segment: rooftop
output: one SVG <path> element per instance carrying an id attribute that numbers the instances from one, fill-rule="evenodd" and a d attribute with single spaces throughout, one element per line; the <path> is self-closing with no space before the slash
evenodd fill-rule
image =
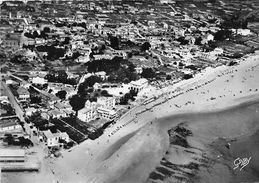
<path id="1" fill-rule="evenodd" d="M 6 158 L 11 157 L 24 157 L 25 155 L 25 151 L 22 149 L 0 149 L 0 157 L 8 157 Z"/>

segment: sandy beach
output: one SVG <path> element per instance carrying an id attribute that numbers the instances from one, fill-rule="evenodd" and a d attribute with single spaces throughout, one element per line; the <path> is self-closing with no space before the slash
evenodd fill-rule
<path id="1" fill-rule="evenodd" d="M 118 120 L 115 125 L 107 129 L 102 136 L 94 141 L 88 140 L 70 150 L 62 153 L 63 156 L 57 159 L 48 160 L 50 168 L 54 175 L 53 182 L 66 183 L 108 183 L 167 182 L 173 182 L 181 180 L 185 181 L 198 179 L 197 175 L 201 177 L 198 182 L 223 182 L 220 178 L 221 170 L 229 170 L 230 163 L 233 161 L 234 154 L 228 161 L 228 166 L 221 162 L 217 163 L 217 156 L 221 157 L 225 160 L 222 154 L 212 153 L 221 148 L 210 144 L 217 144 L 217 140 L 220 138 L 230 139 L 239 137 L 243 135 L 252 135 L 258 129 L 259 109 L 256 103 L 259 99 L 259 57 L 258 53 L 248 57 L 240 62 L 237 66 L 228 67 L 222 66 L 213 69 L 208 68 L 191 79 L 183 81 L 163 89 L 162 94 L 155 100 L 147 104 L 136 107 L 132 109 Z M 172 143 L 167 131 L 181 124 L 185 124 L 184 128 L 189 129 L 193 135 L 184 138 L 184 141 L 188 142 L 188 147 L 179 145 L 175 139 L 174 130 L 172 133 Z M 208 170 L 213 166 L 218 172 L 208 174 Z M 225 171 L 229 181 L 233 179 L 232 174 Z M 241 106 L 245 106 L 245 110 L 239 110 Z M 163 168 L 160 167 L 162 162 Z M 178 135 L 182 138 L 182 134 Z M 201 170 L 197 173 L 197 169 Z"/>

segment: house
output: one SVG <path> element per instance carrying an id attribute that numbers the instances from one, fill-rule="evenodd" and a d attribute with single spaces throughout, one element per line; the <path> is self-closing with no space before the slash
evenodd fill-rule
<path id="1" fill-rule="evenodd" d="M 87 55 L 83 56 L 79 56 L 76 61 L 76 62 L 85 63 L 86 63 L 90 61 L 90 55 Z"/>
<path id="2" fill-rule="evenodd" d="M 112 120 L 116 118 L 117 114 L 118 113 L 114 110 L 101 107 L 98 107 L 97 109 L 98 115 L 102 118 L 109 120 Z"/>
<path id="3" fill-rule="evenodd" d="M 8 97 L 9 96 L 3 95 L 2 96 L 2 92 L 0 89 L 0 103 L 5 104 L 10 103 Z"/>
<path id="4" fill-rule="evenodd" d="M 15 84 L 19 84 L 18 83 L 10 79 L 7 79 L 6 82 L 7 85 Z"/>
<path id="5" fill-rule="evenodd" d="M 48 115 L 53 118 L 56 118 L 67 117 L 67 115 L 64 111 L 60 111 L 58 110 L 55 109 L 48 111 Z"/>
<path id="6" fill-rule="evenodd" d="M 97 112 L 95 108 L 90 107 L 86 107 L 78 111 L 78 116 L 77 116 L 81 121 L 88 122 L 97 118 Z"/>
<path id="7" fill-rule="evenodd" d="M 74 113 L 73 109 L 72 111 L 72 106 L 68 103 L 70 102 L 64 102 L 60 103 L 62 102 L 56 102 L 58 103 L 54 104 L 54 108 L 61 112 L 67 113 L 66 114 L 67 116 Z"/>
<path id="8" fill-rule="evenodd" d="M 7 34 L 5 38 L 3 39 L 2 43 L 1 43 L 3 47 L 8 48 L 14 50 L 20 49 L 22 47 L 22 43 L 21 36 L 20 34 L 16 34 L 12 33 L 14 34 Z"/>
<path id="9" fill-rule="evenodd" d="M 26 89 L 22 87 L 19 87 L 17 90 L 18 96 L 18 100 L 22 101 L 26 101 L 30 99 L 30 92 Z"/>
<path id="10" fill-rule="evenodd" d="M 102 107 L 108 109 L 113 109 L 115 106 L 115 98 L 113 97 L 98 97 L 97 100 L 97 104 L 98 104 Z"/>
<path id="11" fill-rule="evenodd" d="M 50 115 L 46 112 L 42 112 L 41 115 L 42 118 L 48 120 L 50 119 Z"/>
<path id="12" fill-rule="evenodd" d="M 136 67 L 135 69 L 136 73 L 141 74 L 143 72 L 143 68 L 141 67 Z"/>
<path id="13" fill-rule="evenodd" d="M 60 141 L 60 139 L 65 140 L 63 141 L 69 142 L 69 137 L 67 133 L 65 132 L 61 132 L 53 133 L 49 130 L 45 131 L 43 131 L 43 135 L 42 136 L 44 141 L 48 147 L 61 147 L 59 146 L 63 144 Z"/>
<path id="14" fill-rule="evenodd" d="M 93 86 L 94 90 L 97 90 L 101 88 L 101 84 L 97 83 L 96 82 Z"/>
<path id="15" fill-rule="evenodd" d="M 3 120 L 3 118 L 0 122 L 0 132 L 5 132 L 15 130 L 20 130 L 22 129 L 21 125 L 17 123 L 17 120 L 11 120 L 7 119 L 9 120 Z"/>
<path id="16" fill-rule="evenodd" d="M 154 29 L 156 26 L 156 22 L 153 20 L 149 20 L 147 23 L 150 29 Z"/>
<path id="17" fill-rule="evenodd" d="M 236 33 L 243 36 L 247 36 L 251 34 L 251 33 L 250 29 L 232 29 L 232 32 Z"/>
<path id="18" fill-rule="evenodd" d="M 41 77 L 37 76 L 33 78 L 32 79 L 32 83 L 34 84 L 38 84 L 42 85 L 47 83 L 47 80 Z"/>
<path id="19" fill-rule="evenodd" d="M 148 80 L 144 78 L 142 78 L 136 81 L 131 81 L 130 84 L 130 90 L 135 90 L 133 91 L 138 92 L 140 91 L 144 88 L 148 86 Z"/>
<path id="20" fill-rule="evenodd" d="M 38 111 L 37 110 L 36 108 L 26 108 L 25 110 L 25 114 L 26 116 L 30 116 L 34 113 Z"/>
<path id="21" fill-rule="evenodd" d="M 202 44 L 206 44 L 210 41 L 213 41 L 214 40 L 214 36 L 211 34 L 206 34 L 201 42 Z"/>
<path id="22" fill-rule="evenodd" d="M 99 71 L 101 72 L 97 72 L 94 74 L 104 80 L 107 78 L 106 73 L 105 71 Z"/>

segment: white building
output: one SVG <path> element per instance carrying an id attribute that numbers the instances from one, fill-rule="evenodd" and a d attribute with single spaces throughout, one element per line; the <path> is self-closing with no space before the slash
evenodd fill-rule
<path id="1" fill-rule="evenodd" d="M 20 125 L 15 121 L 9 121 L 3 122 L 5 121 L 1 120 L 0 125 L 0 132 L 12 131 L 13 130 L 18 130 L 22 129 L 21 125 Z"/>
<path id="2" fill-rule="evenodd" d="M 84 56 L 79 56 L 76 61 L 82 63 L 86 63 L 90 61 L 90 55 L 86 55 Z"/>
<path id="3" fill-rule="evenodd" d="M 97 113 L 96 109 L 92 108 L 88 108 L 86 107 L 78 111 L 78 116 L 77 116 L 81 121 L 88 122 L 97 118 Z"/>
<path id="4" fill-rule="evenodd" d="M 115 106 L 115 98 L 113 97 L 98 97 L 97 99 L 97 103 L 102 107 L 108 109 L 113 109 Z"/>
<path id="5" fill-rule="evenodd" d="M 138 92 L 140 91 L 144 88 L 148 86 L 148 80 L 144 78 L 142 78 L 136 81 L 131 81 L 130 84 L 130 90 L 135 90 L 133 91 Z"/>
<path id="6" fill-rule="evenodd" d="M 78 115 L 77 117 L 81 120 L 85 122 L 88 122 L 97 118 L 97 110 L 96 112 L 97 103 L 95 102 L 91 102 L 88 100 L 87 102 L 86 100 L 85 106 L 84 108 L 78 111 Z"/>
<path id="7" fill-rule="evenodd" d="M 65 132 L 52 133 L 50 130 L 46 130 L 48 131 L 43 131 L 43 140 L 47 143 L 45 144 L 49 147 L 56 147 L 61 145 L 60 140 L 61 139 L 67 142 L 69 142 L 69 137 L 67 133 Z"/>
<path id="8" fill-rule="evenodd" d="M 37 76 L 33 78 L 32 79 L 32 83 L 34 84 L 38 84 L 42 85 L 47 83 L 47 80 L 41 77 Z"/>
<path id="9" fill-rule="evenodd" d="M 53 118 L 57 118 L 66 117 L 69 115 L 63 111 L 60 111 L 55 109 L 53 110 L 48 111 L 48 115 Z"/>
<path id="10" fill-rule="evenodd" d="M 19 87 L 17 90 L 18 95 L 18 99 L 21 101 L 25 101 L 29 99 L 30 99 L 30 95 L 29 91 L 22 87 Z"/>
<path id="11" fill-rule="evenodd" d="M 34 113 L 38 111 L 37 110 L 36 108 L 25 108 L 25 114 L 26 116 L 30 116 Z"/>
<path id="12" fill-rule="evenodd" d="M 251 33 L 250 29 L 239 29 L 235 30 L 237 29 L 232 29 L 232 32 L 236 33 L 243 36 L 247 36 L 251 34 Z"/>
<path id="13" fill-rule="evenodd" d="M 105 108 L 101 107 L 100 106 L 97 110 L 99 116 L 102 118 L 109 120 L 114 120 L 112 119 L 116 118 L 117 113 L 116 112 L 115 110 Z"/>

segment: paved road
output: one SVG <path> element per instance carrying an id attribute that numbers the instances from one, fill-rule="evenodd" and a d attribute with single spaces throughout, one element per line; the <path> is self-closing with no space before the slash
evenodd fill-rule
<path id="1" fill-rule="evenodd" d="M 56 96 L 52 94 L 39 89 L 36 87 L 35 87 L 30 83 L 26 81 L 19 77 L 13 75 L 9 73 L 7 74 L 11 76 L 14 78 L 15 78 L 20 81 L 24 83 L 28 84 L 32 87 L 37 91 L 43 95 L 49 98 L 50 99 L 58 100 L 58 96 L 57 98 Z"/>
<path id="2" fill-rule="evenodd" d="M 10 102 L 12 106 L 15 110 L 17 117 L 21 120 L 19 121 L 25 122 L 25 120 L 23 116 L 24 115 L 24 111 L 22 109 L 19 105 L 15 97 L 8 86 L 3 82 L 1 80 L 1 83 L 4 89 L 5 90 Z"/>

